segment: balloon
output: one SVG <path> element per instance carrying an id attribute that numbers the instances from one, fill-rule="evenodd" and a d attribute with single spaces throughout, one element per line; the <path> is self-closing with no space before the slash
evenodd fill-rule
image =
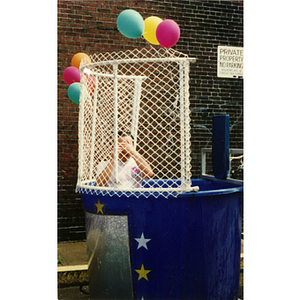
<path id="1" fill-rule="evenodd" d="M 156 31 L 156 37 L 159 43 L 162 47 L 168 48 L 172 47 L 176 44 L 179 39 L 180 35 L 180 29 L 177 23 L 174 21 L 170 19 L 165 19 L 165 20 L 158 24 Z"/>
<path id="2" fill-rule="evenodd" d="M 90 58 L 87 54 L 79 52 L 80 53 L 75 54 L 72 59 L 71 61 L 71 65 L 79 69 L 81 61 L 84 59 L 85 60 L 85 64 L 89 64 L 91 63 L 91 59 Z"/>
<path id="3" fill-rule="evenodd" d="M 76 104 L 79 104 L 80 94 L 80 83 L 76 82 L 74 83 L 73 83 L 69 86 L 68 91 L 68 93 L 67 91 L 70 100 Z"/>
<path id="4" fill-rule="evenodd" d="M 71 66 L 66 68 L 63 74 L 63 78 L 66 84 L 70 85 L 71 84 L 75 82 L 80 82 L 80 72 L 78 68 Z"/>
<path id="5" fill-rule="evenodd" d="M 152 44 L 157 45 L 159 45 L 159 43 L 157 40 L 156 35 L 156 31 L 158 24 L 159 24 L 163 21 L 161 18 L 154 16 L 152 16 L 145 19 L 144 24 L 145 29 L 144 30 L 143 36 L 146 40 Z"/>
<path id="6" fill-rule="evenodd" d="M 126 9 L 119 14 L 117 18 L 117 26 L 119 31 L 126 37 L 135 39 L 136 38 L 140 38 L 142 35 L 144 31 L 144 22 L 142 17 L 137 11 L 130 9 Z"/>

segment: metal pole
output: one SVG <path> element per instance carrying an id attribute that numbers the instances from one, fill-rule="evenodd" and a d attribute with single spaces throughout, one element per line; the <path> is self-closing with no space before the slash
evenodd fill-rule
<path id="1" fill-rule="evenodd" d="M 113 72 L 114 78 L 113 76 L 114 84 L 113 82 L 114 94 L 114 139 L 113 137 L 114 143 L 114 171 L 113 169 L 115 181 L 114 183 L 114 187 L 117 187 L 119 181 L 118 178 L 118 85 L 117 87 L 118 81 L 117 74 L 118 68 L 118 64 L 114 62 L 113 67 Z"/>
<path id="2" fill-rule="evenodd" d="M 90 162 L 90 166 L 89 179 L 92 180 L 93 176 L 93 171 L 94 155 L 95 137 L 95 133 L 96 119 L 97 99 L 97 92 L 94 92 L 94 97 L 93 110 L 92 127 L 91 146 L 91 151 Z M 96 76 L 95 83 L 95 91 L 99 90 L 98 89 L 98 79 Z"/>
<path id="3" fill-rule="evenodd" d="M 134 88 L 134 97 L 133 106 L 132 121 L 132 125 L 131 134 L 133 135 L 134 139 L 134 148 L 136 149 L 137 142 L 137 138 L 138 122 L 140 106 L 141 88 L 142 81 L 141 78 L 137 78 L 135 81 Z"/>
<path id="4" fill-rule="evenodd" d="M 84 117 L 83 119 L 84 113 L 84 101 L 80 101 L 79 104 L 79 125 L 78 123 L 79 129 L 79 150 L 78 154 L 79 160 L 78 179 L 78 181 L 77 186 L 79 183 L 80 185 L 83 178 L 83 156 L 84 158 L 83 151 L 83 147 L 85 138 L 83 133 L 84 131 Z M 81 80 L 80 89 L 80 96 L 81 94 L 80 100 L 84 99 L 83 98 L 83 94 L 82 89 L 83 91 L 83 85 Z M 81 78 L 83 78 L 83 73 L 81 70 Z"/>
<path id="5" fill-rule="evenodd" d="M 181 143 L 181 188 L 185 190 L 185 182 L 186 178 L 185 169 L 185 158 L 184 160 L 185 154 L 185 132 L 184 128 L 185 122 L 184 117 L 185 119 L 184 108 L 184 86 L 183 82 L 184 78 L 183 65 L 182 61 L 179 62 L 180 82 L 180 129 L 181 137 L 180 135 Z"/>
<path id="6" fill-rule="evenodd" d="M 189 108 L 189 61 L 185 60 L 183 64 L 184 68 L 184 73 L 183 71 L 184 79 L 184 98 L 185 96 L 184 103 L 184 107 L 185 119 L 184 117 L 185 122 L 184 126 L 185 132 L 185 143 L 184 141 L 185 149 L 185 157 L 184 155 L 185 163 L 185 168 L 186 184 L 185 189 L 189 186 L 191 186 L 190 175 L 190 137 L 189 139 L 190 133 L 190 129 Z"/>

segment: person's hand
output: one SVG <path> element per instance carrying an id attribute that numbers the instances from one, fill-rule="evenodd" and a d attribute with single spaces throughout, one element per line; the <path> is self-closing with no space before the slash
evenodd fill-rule
<path id="1" fill-rule="evenodd" d="M 134 149 L 133 145 L 125 141 L 123 141 L 118 143 L 117 154 L 118 152 L 118 160 L 120 160 L 124 162 L 130 158 L 134 153 Z M 112 149 L 112 159 L 114 159 L 114 146 Z"/>
<path id="2" fill-rule="evenodd" d="M 122 142 L 118 144 L 118 153 L 119 157 L 118 157 L 121 161 L 125 162 L 133 155 L 134 149 L 132 145 L 126 142 Z"/>
<path id="3" fill-rule="evenodd" d="M 120 143 L 119 144 L 119 148 L 121 153 L 125 155 L 130 154 L 128 155 L 133 155 L 134 149 L 133 145 L 127 142 L 122 142 Z"/>

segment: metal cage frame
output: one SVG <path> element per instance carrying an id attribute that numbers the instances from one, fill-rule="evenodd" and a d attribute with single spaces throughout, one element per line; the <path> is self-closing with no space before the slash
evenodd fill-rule
<path id="1" fill-rule="evenodd" d="M 189 88 L 189 74 L 190 62 L 194 62 L 196 58 L 190 58 L 186 55 L 175 50 L 162 48 L 158 49 L 152 48 L 146 49 L 98 54 L 91 55 L 91 62 L 81 61 L 80 70 L 81 76 L 79 114 L 79 146 L 78 177 L 76 191 L 81 193 L 109 195 L 134 195 L 138 197 L 141 193 L 146 196 L 153 195 L 157 197 L 161 195 L 165 197 L 171 195 L 175 196 L 184 192 L 197 191 L 199 187 L 191 185 L 190 129 Z M 167 124 L 170 133 L 172 129 L 176 134 L 169 134 L 174 140 L 171 148 L 164 140 L 160 140 L 159 148 L 156 152 L 152 150 L 152 159 L 155 164 L 155 153 L 160 153 L 159 157 L 162 161 L 154 171 L 160 174 L 156 178 L 148 180 L 141 188 L 118 188 L 118 167 L 117 146 L 118 132 L 122 126 L 127 126 L 134 138 L 134 144 L 136 148 L 139 140 L 139 131 L 146 131 L 145 118 L 141 120 L 141 114 L 148 115 L 148 109 L 154 116 L 152 120 L 154 130 L 159 136 L 163 136 L 167 131 L 163 124 Z M 98 187 L 95 182 L 96 162 L 101 161 L 106 161 L 109 154 L 108 145 L 114 147 L 114 185 L 110 187 Z M 176 172 L 165 177 L 158 169 L 167 170 L 171 155 L 176 162 Z M 156 114 L 155 110 L 161 109 L 165 106 L 162 117 Z M 155 123 L 158 116 L 166 120 L 160 124 Z M 111 134 L 111 138 L 106 145 L 103 141 Z M 109 107 L 100 113 L 101 105 Z M 169 115 L 173 112 L 174 116 L 171 123 Z M 103 143 L 102 148 L 97 144 L 100 139 Z M 146 148 L 146 142 L 144 142 L 140 149 Z M 166 153 L 173 151 L 169 158 Z M 125 106 L 123 113 L 121 109 L 121 105 Z M 170 98 L 164 98 L 168 92 Z M 122 113 L 126 115 L 122 120 Z M 106 120 L 102 123 L 101 118 Z"/>

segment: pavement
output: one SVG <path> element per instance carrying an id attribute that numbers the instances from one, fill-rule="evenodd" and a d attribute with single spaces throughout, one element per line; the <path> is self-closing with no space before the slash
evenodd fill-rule
<path id="1" fill-rule="evenodd" d="M 57 250 L 57 273 L 58 295 L 58 299 L 66 300 L 81 299 L 89 299 L 88 290 L 88 272 L 87 253 L 86 242 L 68 242 L 66 243 L 59 243 Z"/>
<path id="2" fill-rule="evenodd" d="M 90 299 L 88 294 L 89 290 L 88 285 L 89 281 L 88 276 L 88 267 L 87 254 L 86 241 L 80 242 L 67 242 L 58 244 L 57 255 L 58 262 L 57 269 L 58 299 L 65 300 Z M 243 277 L 244 255 L 244 241 L 242 238 L 241 265 L 239 297 L 240 300 L 244 299 L 243 298 Z"/>

